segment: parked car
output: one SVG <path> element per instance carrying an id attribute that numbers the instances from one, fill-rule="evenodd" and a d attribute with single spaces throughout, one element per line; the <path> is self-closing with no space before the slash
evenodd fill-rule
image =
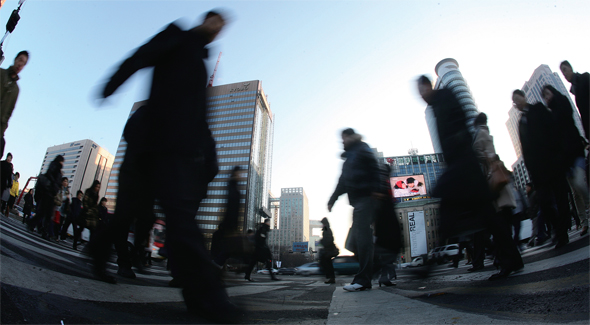
<path id="1" fill-rule="evenodd" d="M 268 275 L 269 273 L 268 269 L 262 269 L 257 271 L 257 274 L 264 274 Z M 273 274 L 277 274 L 278 272 L 279 271 L 273 268 L 272 271 Z"/>
<path id="2" fill-rule="evenodd" d="M 412 265 L 410 264 L 412 263 L 404 263 L 400 264 L 400 267 L 403 268 L 407 268 Z"/>
<path id="3" fill-rule="evenodd" d="M 439 264 L 445 263 L 452 259 L 455 255 L 459 254 L 459 245 L 457 244 L 451 244 L 443 247 L 442 248 L 439 252 L 438 259 Z"/>
<path id="4" fill-rule="evenodd" d="M 319 263 L 315 262 L 311 263 L 307 263 L 302 265 L 295 268 L 297 276 L 298 275 L 302 275 L 306 276 L 316 274 L 321 274 Z"/>
<path id="5" fill-rule="evenodd" d="M 339 256 L 333 259 L 333 265 L 335 274 L 340 275 L 347 275 L 354 274 L 358 273 L 360 267 L 357 259 L 353 256 Z"/>
<path id="6" fill-rule="evenodd" d="M 278 274 L 283 275 L 292 275 L 296 274 L 296 269 L 294 268 L 287 268 L 283 267 L 279 269 L 278 270 Z"/>
<path id="7" fill-rule="evenodd" d="M 416 267 L 424 265 L 424 261 L 423 257 L 419 256 L 419 257 L 414 258 L 410 264 L 412 267 Z"/>
<path id="8" fill-rule="evenodd" d="M 428 253 L 427 258 L 428 263 L 433 263 L 438 261 L 438 259 L 439 253 L 441 249 L 444 249 L 444 246 L 440 246 L 433 249 Z"/>

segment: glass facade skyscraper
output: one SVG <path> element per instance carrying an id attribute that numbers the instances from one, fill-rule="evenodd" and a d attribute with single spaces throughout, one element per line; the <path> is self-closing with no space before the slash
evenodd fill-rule
<path id="1" fill-rule="evenodd" d="M 240 192 L 239 230 L 244 232 L 248 229 L 255 229 L 262 219 L 271 216 L 269 204 L 273 140 L 274 118 L 260 81 L 251 81 L 217 86 L 208 88 L 208 124 L 216 143 L 219 173 L 208 187 L 207 198 L 202 201 L 196 219 L 210 248 L 211 237 L 225 215 L 227 200 L 227 183 L 234 166 L 239 165 L 241 169 L 241 176 L 238 182 L 238 188 Z M 107 195 L 111 209 L 115 208 L 118 185 L 118 170 L 123 160 L 127 144 L 122 137 L 115 158 L 112 175 L 108 184 Z M 154 212 L 158 218 L 166 218 L 156 201 Z M 142 101 L 134 104 L 129 116 L 146 102 Z"/>

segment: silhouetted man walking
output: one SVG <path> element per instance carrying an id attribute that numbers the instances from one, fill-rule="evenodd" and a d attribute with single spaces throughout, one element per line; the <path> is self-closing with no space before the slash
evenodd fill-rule
<path id="1" fill-rule="evenodd" d="M 362 135 L 356 134 L 353 129 L 349 128 L 342 131 L 342 138 L 345 152 L 343 156 L 345 160 L 337 186 L 328 203 L 328 210 L 331 212 L 333 206 L 340 195 L 347 193 L 350 204 L 354 207 L 353 216 L 353 221 L 345 248 L 355 253 L 359 261 L 359 271 L 355 276 L 351 284 L 342 288 L 348 291 L 362 291 L 371 288 L 374 247 L 371 225 L 374 221 L 378 199 L 384 196 L 379 192 L 380 186 L 380 171 L 377 160 L 373 152 L 366 143 L 362 141 Z"/>
<path id="2" fill-rule="evenodd" d="M 216 321 L 225 322 L 233 321 L 238 312 L 237 307 L 230 302 L 205 245 L 203 236 L 195 220 L 201 200 L 206 197 L 207 185 L 218 172 L 215 144 L 206 120 L 207 109 L 206 96 L 207 73 L 203 60 L 207 55 L 206 45 L 213 41 L 225 25 L 224 18 L 218 13 L 209 11 L 201 25 L 185 32 L 173 23 L 138 49 L 131 57 L 124 61 L 105 87 L 102 96 L 106 98 L 140 68 L 154 67 L 150 96 L 147 104 L 136 111 L 128 121 L 124 131 L 124 137 L 128 144 L 124 160 L 119 173 L 119 186 L 115 215 L 112 225 L 91 247 L 96 275 L 104 281 L 115 282 L 113 278 L 105 272 L 110 244 L 110 235 L 114 233 L 120 268 L 130 261 L 123 248 L 131 222 L 137 218 L 135 243 L 142 243 L 146 240 L 153 221 L 153 200 L 158 199 L 166 215 L 167 229 L 167 244 L 180 281 L 183 285 L 183 294 L 188 310 Z"/>

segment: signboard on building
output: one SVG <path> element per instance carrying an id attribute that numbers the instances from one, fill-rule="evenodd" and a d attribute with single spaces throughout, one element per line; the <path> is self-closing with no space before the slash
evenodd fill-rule
<path id="1" fill-rule="evenodd" d="M 425 226 L 424 217 L 424 211 L 415 211 L 411 212 L 408 212 L 408 224 L 410 240 L 411 252 L 411 257 L 419 256 L 427 253 L 427 242 Z"/>
<path id="2" fill-rule="evenodd" d="M 307 252 L 308 250 L 308 242 L 293 242 L 293 247 L 292 251 L 295 252 Z"/>
<path id="3" fill-rule="evenodd" d="M 393 192 L 395 198 L 407 197 L 416 196 L 422 196 L 427 194 L 425 183 L 424 175 L 413 175 L 409 176 L 399 176 L 390 178 L 391 185 Z"/>

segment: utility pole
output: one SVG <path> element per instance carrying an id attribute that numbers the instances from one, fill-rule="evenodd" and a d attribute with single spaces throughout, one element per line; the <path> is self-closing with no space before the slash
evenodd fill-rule
<path id="1" fill-rule="evenodd" d="M 6 28 L 6 32 L 4 36 L 2 38 L 0 42 L 0 65 L 4 60 L 5 58 L 3 53 L 2 46 L 4 41 L 7 37 L 7 36 L 13 32 L 17 24 L 20 19 L 19 13 L 22 6 L 26 0 L 20 0 L 18 8 L 14 10 L 13 11 L 7 23 Z"/>

